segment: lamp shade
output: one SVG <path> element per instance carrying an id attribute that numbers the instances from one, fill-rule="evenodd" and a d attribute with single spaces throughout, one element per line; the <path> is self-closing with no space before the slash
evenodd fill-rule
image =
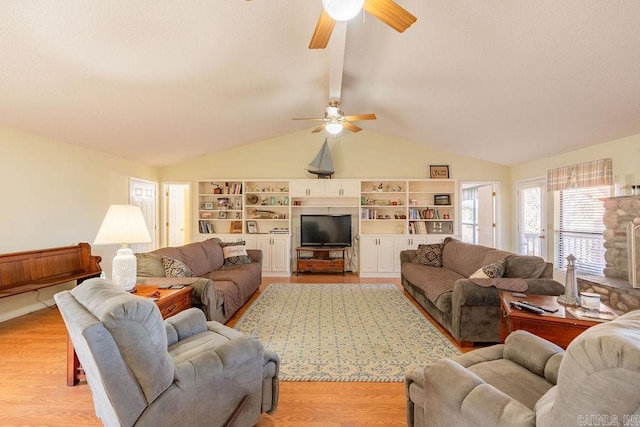
<path id="1" fill-rule="evenodd" d="M 95 239 L 94 245 L 124 244 L 135 243 L 147 243 L 152 241 L 150 236 L 140 208 L 132 205 L 111 205 L 106 215 Z"/>
<path id="2" fill-rule="evenodd" d="M 323 6 L 329 16 L 336 21 L 346 21 L 351 19 L 358 15 L 364 4 L 364 0 L 323 0 Z"/>
<path id="3" fill-rule="evenodd" d="M 137 260 L 132 250 L 128 247 L 128 243 L 141 243 L 152 242 L 140 208 L 132 205 L 111 205 L 95 238 L 94 245 L 120 244 L 121 246 L 113 260 L 112 269 L 112 281 L 123 289 L 130 292 L 135 290 L 137 270 Z"/>

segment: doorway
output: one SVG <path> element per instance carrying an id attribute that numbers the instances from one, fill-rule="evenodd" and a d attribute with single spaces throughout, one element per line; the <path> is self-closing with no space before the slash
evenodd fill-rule
<path id="1" fill-rule="evenodd" d="M 164 198 L 163 205 L 163 215 L 165 227 L 163 229 L 163 240 L 166 246 L 181 246 L 190 242 L 190 203 L 191 187 L 189 183 L 163 183 L 163 194 Z"/>
<path id="2" fill-rule="evenodd" d="M 461 200 L 460 204 L 461 216 L 461 220 L 460 224 L 461 230 L 461 240 L 468 243 L 477 244 L 490 247 L 496 247 L 497 237 L 497 209 L 499 189 L 499 182 L 463 182 L 461 185 Z"/>
<path id="3" fill-rule="evenodd" d="M 151 238 L 151 243 L 138 243 L 130 245 L 133 251 L 138 253 L 153 251 L 157 246 L 158 239 L 157 230 L 157 183 L 136 178 L 130 178 L 130 204 L 138 206 L 141 210 Z"/>
<path id="4" fill-rule="evenodd" d="M 531 180 L 517 182 L 517 198 L 518 202 L 517 213 L 518 218 L 517 237 L 517 243 L 518 253 L 525 255 L 532 255 L 539 256 L 546 260 L 547 256 L 546 238 L 547 222 L 546 214 L 547 210 L 546 178 L 538 178 Z"/>

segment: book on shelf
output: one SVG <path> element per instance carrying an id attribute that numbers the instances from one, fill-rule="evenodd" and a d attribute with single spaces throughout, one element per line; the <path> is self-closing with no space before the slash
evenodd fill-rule
<path id="1" fill-rule="evenodd" d="M 201 220 L 199 222 L 199 230 L 201 234 L 213 234 L 214 232 L 213 224 L 209 222 Z"/>

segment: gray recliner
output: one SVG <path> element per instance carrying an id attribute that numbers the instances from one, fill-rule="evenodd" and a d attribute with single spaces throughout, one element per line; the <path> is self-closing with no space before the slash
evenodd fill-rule
<path id="1" fill-rule="evenodd" d="M 415 370 L 407 374 L 405 382 L 407 399 L 407 425 L 412 426 L 527 426 L 564 427 L 574 425 L 630 425 L 640 420 L 640 309 L 628 313 L 613 321 L 594 326 L 582 333 L 563 351 L 560 347 L 525 331 L 518 330 L 509 335 L 505 343 L 480 349 L 449 359 L 444 359 L 431 366 Z"/>
<path id="2" fill-rule="evenodd" d="M 60 292 L 54 296 L 84 370 L 93 397 L 96 414 L 106 426 L 161 426 L 177 425 L 200 426 L 250 426 L 257 423 L 262 412 L 272 414 L 277 407 L 279 359 L 276 354 L 264 348 L 257 338 L 248 336 L 217 322 L 207 322 L 202 310 L 191 308 L 163 321 L 157 306 L 152 300 L 132 295 L 103 279 L 90 279 L 72 290 Z"/>

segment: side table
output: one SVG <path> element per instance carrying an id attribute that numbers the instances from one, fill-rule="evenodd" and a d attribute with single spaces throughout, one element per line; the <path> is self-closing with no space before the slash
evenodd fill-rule
<path id="1" fill-rule="evenodd" d="M 565 349 L 573 339 L 586 329 L 602 322 L 595 320 L 578 319 L 567 312 L 564 306 L 557 302 L 557 296 L 527 294 L 526 298 L 513 296 L 510 291 L 499 291 L 502 312 L 501 327 L 501 337 L 502 343 L 513 330 L 525 330 L 554 343 Z M 510 302 L 525 301 L 548 309 L 557 309 L 557 312 L 540 314 L 533 313 L 512 307 Z M 609 307 L 601 303 L 600 312 L 613 312 Z"/>
<path id="2" fill-rule="evenodd" d="M 143 297 L 149 297 L 157 291 L 161 294 L 155 301 L 159 308 L 163 319 L 171 316 L 191 307 L 191 293 L 193 289 L 190 285 L 180 289 L 160 289 L 156 286 L 152 285 L 136 285 L 136 291 L 131 294 Z M 86 377 L 78 358 L 70 338 L 67 335 L 67 386 L 75 386 L 79 380 L 84 380 Z"/>

